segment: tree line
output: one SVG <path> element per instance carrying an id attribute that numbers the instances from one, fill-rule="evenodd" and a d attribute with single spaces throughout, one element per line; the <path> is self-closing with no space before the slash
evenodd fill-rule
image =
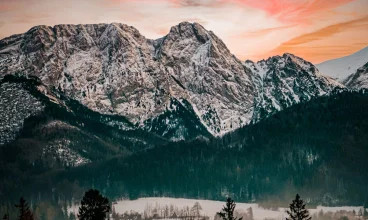
<path id="1" fill-rule="evenodd" d="M 107 197 L 103 196 L 97 189 L 89 189 L 84 195 L 81 201 L 77 217 L 73 213 L 69 215 L 69 219 L 73 220 L 77 219 L 82 220 L 102 220 L 106 219 L 115 220 L 129 220 L 152 219 L 167 219 L 165 218 L 173 219 L 196 220 L 209 220 L 208 216 L 201 215 L 202 206 L 197 202 L 190 208 L 187 206 L 180 210 L 172 205 L 170 206 L 160 206 L 156 204 L 156 207 L 147 206 L 143 216 L 135 212 L 127 213 L 127 212 L 121 215 L 117 214 L 114 209 L 111 209 L 111 204 Z M 251 207 L 245 215 L 235 211 L 236 203 L 230 198 L 228 198 L 221 211 L 216 213 L 215 220 L 253 220 L 253 213 Z M 311 220 L 312 218 L 306 208 L 306 205 L 297 193 L 295 198 L 289 206 L 289 209 L 285 212 L 289 215 L 285 220 Z M 34 215 L 29 205 L 23 197 L 21 197 L 18 204 L 14 204 L 18 211 L 18 216 L 11 218 L 10 213 L 5 213 L 2 219 L 5 220 L 15 219 L 20 220 L 38 220 Z M 349 220 L 347 219 L 340 219 L 343 220 Z M 112 214 L 109 213 L 112 210 Z"/>

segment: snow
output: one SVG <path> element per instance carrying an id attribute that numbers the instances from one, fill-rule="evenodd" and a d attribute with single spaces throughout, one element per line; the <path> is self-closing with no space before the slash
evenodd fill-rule
<path id="1" fill-rule="evenodd" d="M 346 78 L 343 82 L 348 88 L 357 89 L 365 88 L 366 90 L 368 87 L 368 61 L 364 66 L 360 67 L 355 73 Z"/>
<path id="2" fill-rule="evenodd" d="M 8 83 L 0 84 L 0 146 L 11 141 L 15 139 L 19 131 L 22 129 L 25 119 L 31 116 L 41 114 L 45 106 L 37 99 L 33 96 L 19 84 Z"/>
<path id="3" fill-rule="evenodd" d="M 243 64 L 253 72 L 257 73 L 261 78 L 262 79 L 264 78 L 267 73 L 268 69 L 269 70 L 267 65 L 266 65 L 264 60 L 258 61 L 260 62 L 255 63 L 251 61 L 247 61 Z"/>
<path id="4" fill-rule="evenodd" d="M 251 70 L 254 74 L 252 79 L 256 88 L 257 93 L 255 97 L 255 110 L 252 120 L 257 121 L 262 117 L 266 117 L 278 111 L 302 101 L 307 101 L 316 96 L 328 95 L 334 88 L 344 88 L 343 85 L 319 73 L 319 72 L 313 64 L 291 54 L 286 53 L 281 56 L 275 56 L 268 59 L 259 61 L 255 63 L 249 60 L 245 61 L 244 66 Z M 266 115 L 260 115 L 260 112 L 266 112 Z"/>
<path id="5" fill-rule="evenodd" d="M 226 202 L 224 201 L 205 200 L 197 199 L 171 198 L 165 197 L 149 197 L 147 198 L 140 198 L 136 200 L 120 200 L 113 203 L 114 208 L 116 213 L 121 214 L 132 211 L 134 212 L 143 213 L 147 207 L 161 207 L 168 206 L 172 205 L 180 209 L 181 209 L 187 206 L 191 208 L 197 201 L 202 208 L 201 215 L 208 216 L 212 220 L 213 220 L 217 212 L 221 211 Z M 236 203 L 235 211 L 242 213 L 247 213 L 247 209 L 252 208 L 253 216 L 255 220 L 262 220 L 269 219 L 282 220 L 286 218 L 286 208 L 266 209 L 261 207 L 255 203 Z M 314 209 L 308 209 L 311 215 L 318 213 L 322 210 L 324 213 L 331 212 L 345 211 L 352 212 L 353 210 L 357 213 L 364 207 L 358 206 L 352 206 L 332 207 L 318 206 Z M 75 206 L 68 207 L 68 213 L 72 212 L 77 213 L 78 209 L 78 205 L 73 205 Z"/>
<path id="6" fill-rule="evenodd" d="M 210 59 L 210 55 L 211 41 L 207 41 L 206 43 L 198 47 L 193 56 L 191 60 L 198 65 L 208 66 Z"/>
<path id="7" fill-rule="evenodd" d="M 210 128 L 205 121 L 204 122 L 202 117 L 198 117 L 200 118 L 200 121 L 207 130 L 208 131 L 213 135 L 215 136 L 217 134 L 213 131 L 214 130 Z M 201 113 L 196 106 L 197 105 L 192 104 L 192 107 L 193 109 L 197 116 L 198 115 L 202 115 Z"/>
<path id="8" fill-rule="evenodd" d="M 368 47 L 366 47 L 361 50 L 351 55 L 336 59 L 330 60 L 317 64 L 316 66 L 320 71 L 323 74 L 328 76 L 341 82 L 343 80 L 350 75 L 356 72 L 358 68 L 359 68 L 368 62 Z"/>

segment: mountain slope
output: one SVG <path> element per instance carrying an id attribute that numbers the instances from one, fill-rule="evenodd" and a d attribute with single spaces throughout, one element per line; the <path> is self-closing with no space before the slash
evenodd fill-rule
<path id="1" fill-rule="evenodd" d="M 172 99 L 166 111 L 160 115 L 152 119 L 146 120 L 144 126 L 147 131 L 157 134 L 160 136 L 172 141 L 189 140 L 197 138 L 201 136 L 204 137 L 212 137 L 205 126 L 201 122 L 197 115 L 188 101 L 184 99 L 178 100 Z"/>
<path id="2" fill-rule="evenodd" d="M 320 72 L 325 75 L 337 80 L 341 82 L 350 75 L 356 72 L 358 68 L 362 67 L 364 64 L 368 62 L 368 47 L 366 47 L 361 50 L 348 56 L 331 60 L 326 61 L 316 65 Z"/>
<path id="3" fill-rule="evenodd" d="M 187 198 L 197 198 L 221 200 L 229 195 L 238 201 L 251 202 L 282 202 L 285 206 L 296 193 L 302 194 L 312 204 L 322 204 L 330 206 L 347 205 L 358 205 L 364 202 L 368 194 L 366 186 L 368 175 L 367 171 L 368 141 L 368 111 L 368 92 L 361 92 L 336 91 L 330 96 L 315 98 L 308 102 L 298 104 L 275 114 L 255 124 L 239 129 L 220 138 L 203 141 L 198 139 L 193 141 L 171 143 L 123 158 L 117 158 L 72 169 L 63 172 L 43 175 L 38 178 L 31 178 L 29 189 L 42 185 L 41 191 L 46 194 L 51 192 L 61 195 L 83 195 L 83 190 L 96 186 L 110 198 L 131 198 L 155 196 L 165 196 Z M 56 183 L 68 178 L 68 182 L 56 187 Z M 44 179 L 52 179 L 46 183 Z M 70 193 L 70 189 L 76 190 Z"/>
<path id="4" fill-rule="evenodd" d="M 0 131 L 0 147 L 5 155 L 11 155 L 14 149 L 19 149 L 19 152 L 14 155 L 15 157 L 23 155 L 22 151 L 31 152 L 31 157 L 26 156 L 28 163 L 32 164 L 37 161 L 45 166 L 49 168 L 79 165 L 83 163 L 104 159 L 114 156 L 123 155 L 153 147 L 156 144 L 161 144 L 167 142 L 163 139 L 158 137 L 152 133 L 148 133 L 136 128 L 124 118 L 120 116 L 104 115 L 93 111 L 73 100 L 63 97 L 63 95 L 49 89 L 41 83 L 38 78 L 6 75 L 0 83 L 0 108 L 2 120 Z"/>
<path id="5" fill-rule="evenodd" d="M 349 88 L 359 89 L 364 88 L 368 88 L 368 61 L 366 64 L 359 68 L 357 70 L 354 74 L 352 74 L 345 79 L 344 78 L 343 84 L 347 86 Z"/>
<path id="6" fill-rule="evenodd" d="M 8 74 L 22 73 L 26 75 L 34 75 L 40 78 L 44 84 L 54 87 L 63 92 L 70 98 L 77 100 L 92 110 L 105 114 L 116 114 L 124 116 L 134 124 L 143 127 L 146 120 L 150 120 L 165 112 L 172 98 L 188 100 L 203 124 L 212 134 L 217 135 L 232 130 L 249 122 L 252 114 L 253 94 L 253 85 L 250 79 L 250 73 L 245 72 L 241 62 L 232 55 L 221 40 L 198 24 L 184 22 L 171 28 L 170 33 L 161 39 L 153 40 L 147 39 L 138 32 L 135 28 L 121 24 L 75 25 L 38 26 L 33 28 L 24 34 L 12 36 L 0 41 L 0 56 L 1 76 Z"/>
<path id="7" fill-rule="evenodd" d="M 305 102 L 315 97 L 327 95 L 333 90 L 337 88 L 344 88 L 344 86 L 327 77 L 324 77 L 313 64 L 291 54 L 284 54 L 281 56 L 274 56 L 266 60 L 262 60 L 256 63 L 248 60 L 243 64 L 248 68 L 255 73 L 254 79 L 257 93 L 255 101 L 255 109 L 253 119 L 256 121 L 300 102 Z"/>
<path id="8" fill-rule="evenodd" d="M 184 96 L 193 106 L 201 118 L 203 122 L 213 134 L 222 134 L 237 128 L 249 122 L 253 111 L 253 104 L 254 90 L 250 72 L 245 71 L 241 62 L 232 55 L 223 42 L 210 31 L 205 30 L 203 27 L 196 23 L 192 24 L 184 22 L 170 29 L 169 34 L 162 40 L 161 45 L 157 55 L 168 73 L 180 85 L 171 88 L 174 96 Z"/>
<path id="9" fill-rule="evenodd" d="M 234 57 L 223 42 L 211 32 L 196 23 L 183 22 L 171 28 L 166 36 L 155 40 L 147 39 L 134 28 L 123 24 L 74 25 L 38 26 L 23 34 L 11 36 L 0 41 L 0 78 L 7 74 L 36 75 L 45 85 L 62 93 L 68 98 L 81 103 L 90 109 L 101 114 L 122 116 L 136 128 L 141 128 L 172 140 L 191 139 L 197 136 L 220 136 L 288 107 L 299 102 L 307 101 L 314 96 L 328 95 L 332 89 L 343 86 L 321 75 L 312 64 L 291 54 L 273 57 L 255 63 L 248 61 L 244 64 Z M 174 115 L 171 109 L 173 100 L 186 100 L 189 111 L 178 111 Z M 191 127 L 188 123 L 182 123 L 183 119 L 189 117 L 196 125 Z"/>

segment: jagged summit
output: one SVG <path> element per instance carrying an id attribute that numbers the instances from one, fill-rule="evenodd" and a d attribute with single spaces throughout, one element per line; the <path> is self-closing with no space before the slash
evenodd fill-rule
<path id="1" fill-rule="evenodd" d="M 69 25 L 57 25 L 53 27 L 43 26 L 34 27 L 29 31 L 14 38 L 0 41 L 0 59 L 2 71 L 1 75 L 19 73 L 38 76 L 45 84 L 57 88 L 68 96 L 79 101 L 91 109 L 104 114 L 117 114 L 126 116 L 131 122 L 144 126 L 145 122 L 164 113 L 170 105 L 171 98 L 188 101 L 202 122 L 212 134 L 217 135 L 237 128 L 249 122 L 253 113 L 253 98 L 254 90 L 250 72 L 246 72 L 241 62 L 232 55 L 224 43 L 211 32 L 204 29 L 200 24 L 184 22 L 171 28 L 170 32 L 161 39 L 153 40 L 145 38 L 135 28 L 121 24 Z"/>
<path id="2" fill-rule="evenodd" d="M 251 61 L 247 61 L 243 64 L 255 73 L 254 80 L 258 92 L 255 101 L 255 112 L 253 119 L 256 121 L 273 113 L 289 107 L 294 104 L 307 101 L 314 97 L 329 94 L 334 88 L 343 88 L 344 86 L 327 77 L 323 76 L 313 64 L 299 57 L 289 53 L 286 53 L 281 56 L 275 56 L 271 57 L 266 60 L 262 60 L 255 63 Z"/>

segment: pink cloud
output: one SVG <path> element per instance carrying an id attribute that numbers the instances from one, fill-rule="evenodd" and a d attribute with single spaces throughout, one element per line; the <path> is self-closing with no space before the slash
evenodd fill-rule
<path id="1" fill-rule="evenodd" d="M 326 12 L 327 10 L 331 10 L 355 0 L 229 0 L 236 3 L 259 9 L 265 11 L 268 15 L 277 17 L 281 21 L 287 23 L 303 23 L 303 20 L 307 19 L 312 16 L 318 13 Z"/>
<path id="2" fill-rule="evenodd" d="M 186 7 L 217 7 L 227 3 L 227 1 L 221 0 L 105 0 L 114 3 L 134 2 L 141 2 L 154 4 L 158 3 L 167 2 L 172 4 L 172 6 L 177 7 L 181 7 L 179 8 Z"/>
<path id="3" fill-rule="evenodd" d="M 13 7 L 9 4 L 1 3 L 0 4 L 0 12 L 4 12 L 12 10 Z"/>

